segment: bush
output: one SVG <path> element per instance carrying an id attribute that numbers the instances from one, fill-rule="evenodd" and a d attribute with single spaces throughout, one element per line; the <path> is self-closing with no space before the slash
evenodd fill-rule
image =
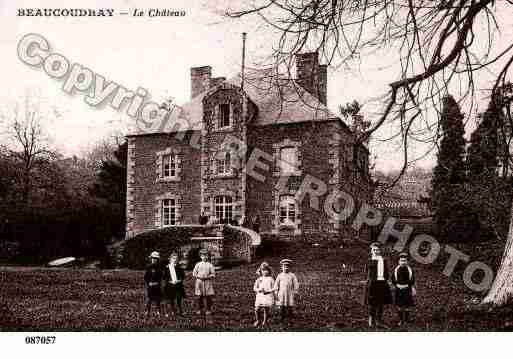
<path id="1" fill-rule="evenodd" d="M 161 259 L 166 258 L 174 251 L 178 251 L 180 246 L 189 243 L 196 230 L 194 227 L 167 227 L 141 233 L 126 241 L 125 247 L 123 251 L 123 256 L 121 261 L 121 265 L 127 267 L 135 269 L 144 269 L 148 262 L 148 257 L 152 251 L 157 251 L 161 254 Z"/>
<path id="2" fill-rule="evenodd" d="M 16 248 L 16 252 L 0 249 L 0 261 L 8 263 L 41 265 L 53 259 L 66 256 L 83 257 L 90 259 L 100 259 L 106 256 L 106 246 L 113 236 L 112 221 L 112 213 L 105 207 L 94 205 L 84 205 L 76 208 L 57 208 L 51 209 L 31 208 L 23 210 L 13 210 L 7 213 L 0 213 L 0 217 L 5 216 L 9 221 L 9 228 L 4 229 L 4 233 L 0 233 L 0 240 L 3 240 Z"/>

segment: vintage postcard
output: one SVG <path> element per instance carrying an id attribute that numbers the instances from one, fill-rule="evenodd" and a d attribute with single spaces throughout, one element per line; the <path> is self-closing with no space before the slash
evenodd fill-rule
<path id="1" fill-rule="evenodd" d="M 258 352 L 267 346 L 257 344 L 271 333 L 296 333 L 310 343 L 321 343 L 308 331 L 368 340 L 371 331 L 406 339 L 414 332 L 492 332 L 513 330 L 513 265 L 512 188 L 513 4 L 510 0 L 375 0 L 193 0 L 29 1 L 0 1 L 1 48 L 0 138 L 0 332 L 23 333 L 23 346 L 57 345 L 66 333 L 135 332 L 140 336 L 195 332 L 250 332 L 248 343 Z"/>

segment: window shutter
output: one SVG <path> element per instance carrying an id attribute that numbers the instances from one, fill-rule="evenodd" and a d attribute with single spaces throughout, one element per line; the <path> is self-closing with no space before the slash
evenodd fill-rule
<path id="1" fill-rule="evenodd" d="M 219 116 L 220 112 L 219 107 L 219 105 L 215 105 L 214 108 L 214 114 L 213 119 L 214 125 L 214 129 L 218 129 L 219 127 L 219 120 L 220 122 Z"/>
<path id="2" fill-rule="evenodd" d="M 273 152 L 273 172 L 275 176 L 278 176 L 280 172 L 280 168 L 279 164 L 280 158 L 280 149 L 277 147 L 276 147 Z"/>
<path id="3" fill-rule="evenodd" d="M 154 224 L 156 228 L 160 228 L 161 226 L 161 219 L 162 213 L 161 215 L 162 201 L 159 199 L 157 199 L 155 206 L 155 219 Z"/>
<path id="4" fill-rule="evenodd" d="M 213 176 L 217 173 L 216 170 L 216 155 L 214 152 L 214 154 L 210 159 L 210 170 Z"/>
<path id="5" fill-rule="evenodd" d="M 159 153 L 157 153 L 156 160 L 156 174 L 157 180 L 162 177 L 162 155 Z"/>
<path id="6" fill-rule="evenodd" d="M 175 161 L 176 165 L 175 172 L 177 178 L 180 178 L 181 168 L 181 156 L 177 154 L 175 156 Z"/>
<path id="7" fill-rule="evenodd" d="M 234 122 L 233 115 L 234 112 L 233 107 L 231 103 L 227 104 L 229 105 L 229 124 L 230 126 L 234 126 Z"/>
<path id="8" fill-rule="evenodd" d="M 294 171 L 297 172 L 301 172 L 301 162 L 302 158 L 301 157 L 301 148 L 299 147 L 294 147 L 295 151 L 295 157 L 296 155 L 295 162 L 295 167 Z"/>

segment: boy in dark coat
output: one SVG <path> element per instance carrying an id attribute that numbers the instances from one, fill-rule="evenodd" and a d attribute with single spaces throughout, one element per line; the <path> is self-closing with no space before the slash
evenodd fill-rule
<path id="1" fill-rule="evenodd" d="M 388 266 L 386 260 L 382 257 L 379 243 L 373 243 L 370 248 L 371 250 L 371 257 L 368 262 L 366 268 L 367 279 L 366 296 L 366 303 L 369 309 L 369 327 L 377 326 L 383 326 L 382 318 L 384 305 L 392 303 L 392 298 L 388 282 L 389 277 L 388 272 Z"/>
<path id="2" fill-rule="evenodd" d="M 407 323 L 409 319 L 409 308 L 414 307 L 414 298 L 415 290 L 414 286 L 415 282 L 415 278 L 413 270 L 408 264 L 408 255 L 402 252 L 399 256 L 399 265 L 394 270 L 392 274 L 392 282 L 395 288 L 395 303 L 398 309 L 399 321 L 399 326 Z"/>
<path id="3" fill-rule="evenodd" d="M 161 291 L 162 271 L 159 264 L 159 260 L 160 256 L 158 252 L 155 251 L 150 254 L 150 260 L 151 262 L 147 268 L 144 277 L 144 279 L 147 297 L 146 314 L 149 315 L 151 310 L 151 305 L 154 301 L 157 305 L 157 315 L 160 315 L 161 307 Z"/>
<path id="4" fill-rule="evenodd" d="M 175 311 L 178 315 L 182 315 L 182 299 L 186 297 L 185 292 L 184 286 L 183 282 L 185 278 L 185 273 L 183 269 L 179 266 L 178 259 L 178 255 L 176 252 L 172 252 L 169 258 L 169 263 L 164 269 L 163 276 L 163 280 L 165 284 L 165 293 L 166 297 L 169 301 L 170 307 L 170 313 L 174 315 Z"/>

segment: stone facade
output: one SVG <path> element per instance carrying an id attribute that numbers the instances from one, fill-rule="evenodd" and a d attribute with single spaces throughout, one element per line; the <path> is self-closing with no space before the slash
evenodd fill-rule
<path id="1" fill-rule="evenodd" d="M 127 209 L 127 236 L 166 225 L 197 224 L 201 214 L 220 220 L 240 218 L 250 222 L 258 216 L 261 224 L 260 231 L 264 233 L 294 237 L 328 233 L 335 238 L 366 237 L 366 233 L 355 233 L 349 225 L 350 218 L 342 222 L 323 211 L 324 202 L 330 193 L 343 190 L 354 199 L 357 208 L 360 203 L 372 201 L 372 184 L 368 171 L 368 150 L 362 145 L 355 145 L 355 135 L 342 121 L 323 107 L 326 99 L 326 68 L 310 55 L 301 58 L 298 76 L 309 77 L 297 80 L 318 98 L 308 98 L 319 106 L 313 111 L 299 100 L 276 115 L 265 107 L 276 105 L 277 100 L 261 97 L 270 96 L 267 92 L 259 96 L 248 85 L 243 92 L 235 83 L 219 78 L 211 78 L 211 67 L 191 68 L 191 86 L 194 97 L 187 109 L 191 113 L 197 113 L 201 118 L 189 119 L 201 123 L 193 130 L 176 132 L 129 135 Z M 326 187 L 316 205 L 314 196 L 305 189 L 305 181 L 312 180 Z M 263 154 L 257 176 L 248 173 L 246 163 L 256 151 Z M 313 71 L 316 75 L 313 79 L 309 78 Z"/>
<path id="2" fill-rule="evenodd" d="M 201 156 L 200 151 L 189 145 L 195 131 L 189 131 L 182 140 L 168 134 L 156 134 L 144 136 L 129 137 L 128 165 L 127 212 L 127 233 L 129 237 L 142 231 L 160 228 L 162 220 L 162 199 L 176 199 L 176 224 L 182 224 L 197 223 L 200 212 L 200 182 L 201 172 L 199 164 Z M 158 160 L 162 158 L 162 152 L 168 151 L 169 147 L 178 155 L 177 167 L 178 178 L 168 181 L 161 177 L 162 168 Z"/>
<path id="3" fill-rule="evenodd" d="M 258 215 L 262 221 L 261 229 L 263 233 L 290 235 L 309 235 L 317 233 L 331 233 L 337 236 L 352 238 L 359 234 L 353 232 L 349 225 L 351 217 L 343 223 L 339 223 L 323 210 L 323 204 L 329 194 L 337 190 L 346 192 L 352 196 L 356 204 L 365 202 L 371 203 L 372 187 L 367 168 L 360 170 L 353 166 L 353 152 L 354 141 L 352 133 L 337 121 L 318 123 L 302 123 L 268 127 L 255 127 L 248 130 L 248 137 L 249 147 L 256 147 L 265 152 L 273 154 L 272 172 L 267 174 L 263 182 L 254 178 L 248 178 L 247 193 L 247 216 L 251 218 Z M 287 195 L 296 196 L 307 174 L 327 184 L 327 194 L 320 197 L 318 209 L 311 207 L 308 195 L 298 204 L 297 213 L 299 218 L 296 222 L 297 226 L 289 229 L 280 227 L 278 218 L 279 214 L 278 205 L 280 195 Z M 284 146 L 297 146 L 300 150 L 297 171 L 291 175 L 286 182 L 280 177 L 277 168 L 277 149 Z M 369 156 L 364 150 L 363 155 Z"/>

